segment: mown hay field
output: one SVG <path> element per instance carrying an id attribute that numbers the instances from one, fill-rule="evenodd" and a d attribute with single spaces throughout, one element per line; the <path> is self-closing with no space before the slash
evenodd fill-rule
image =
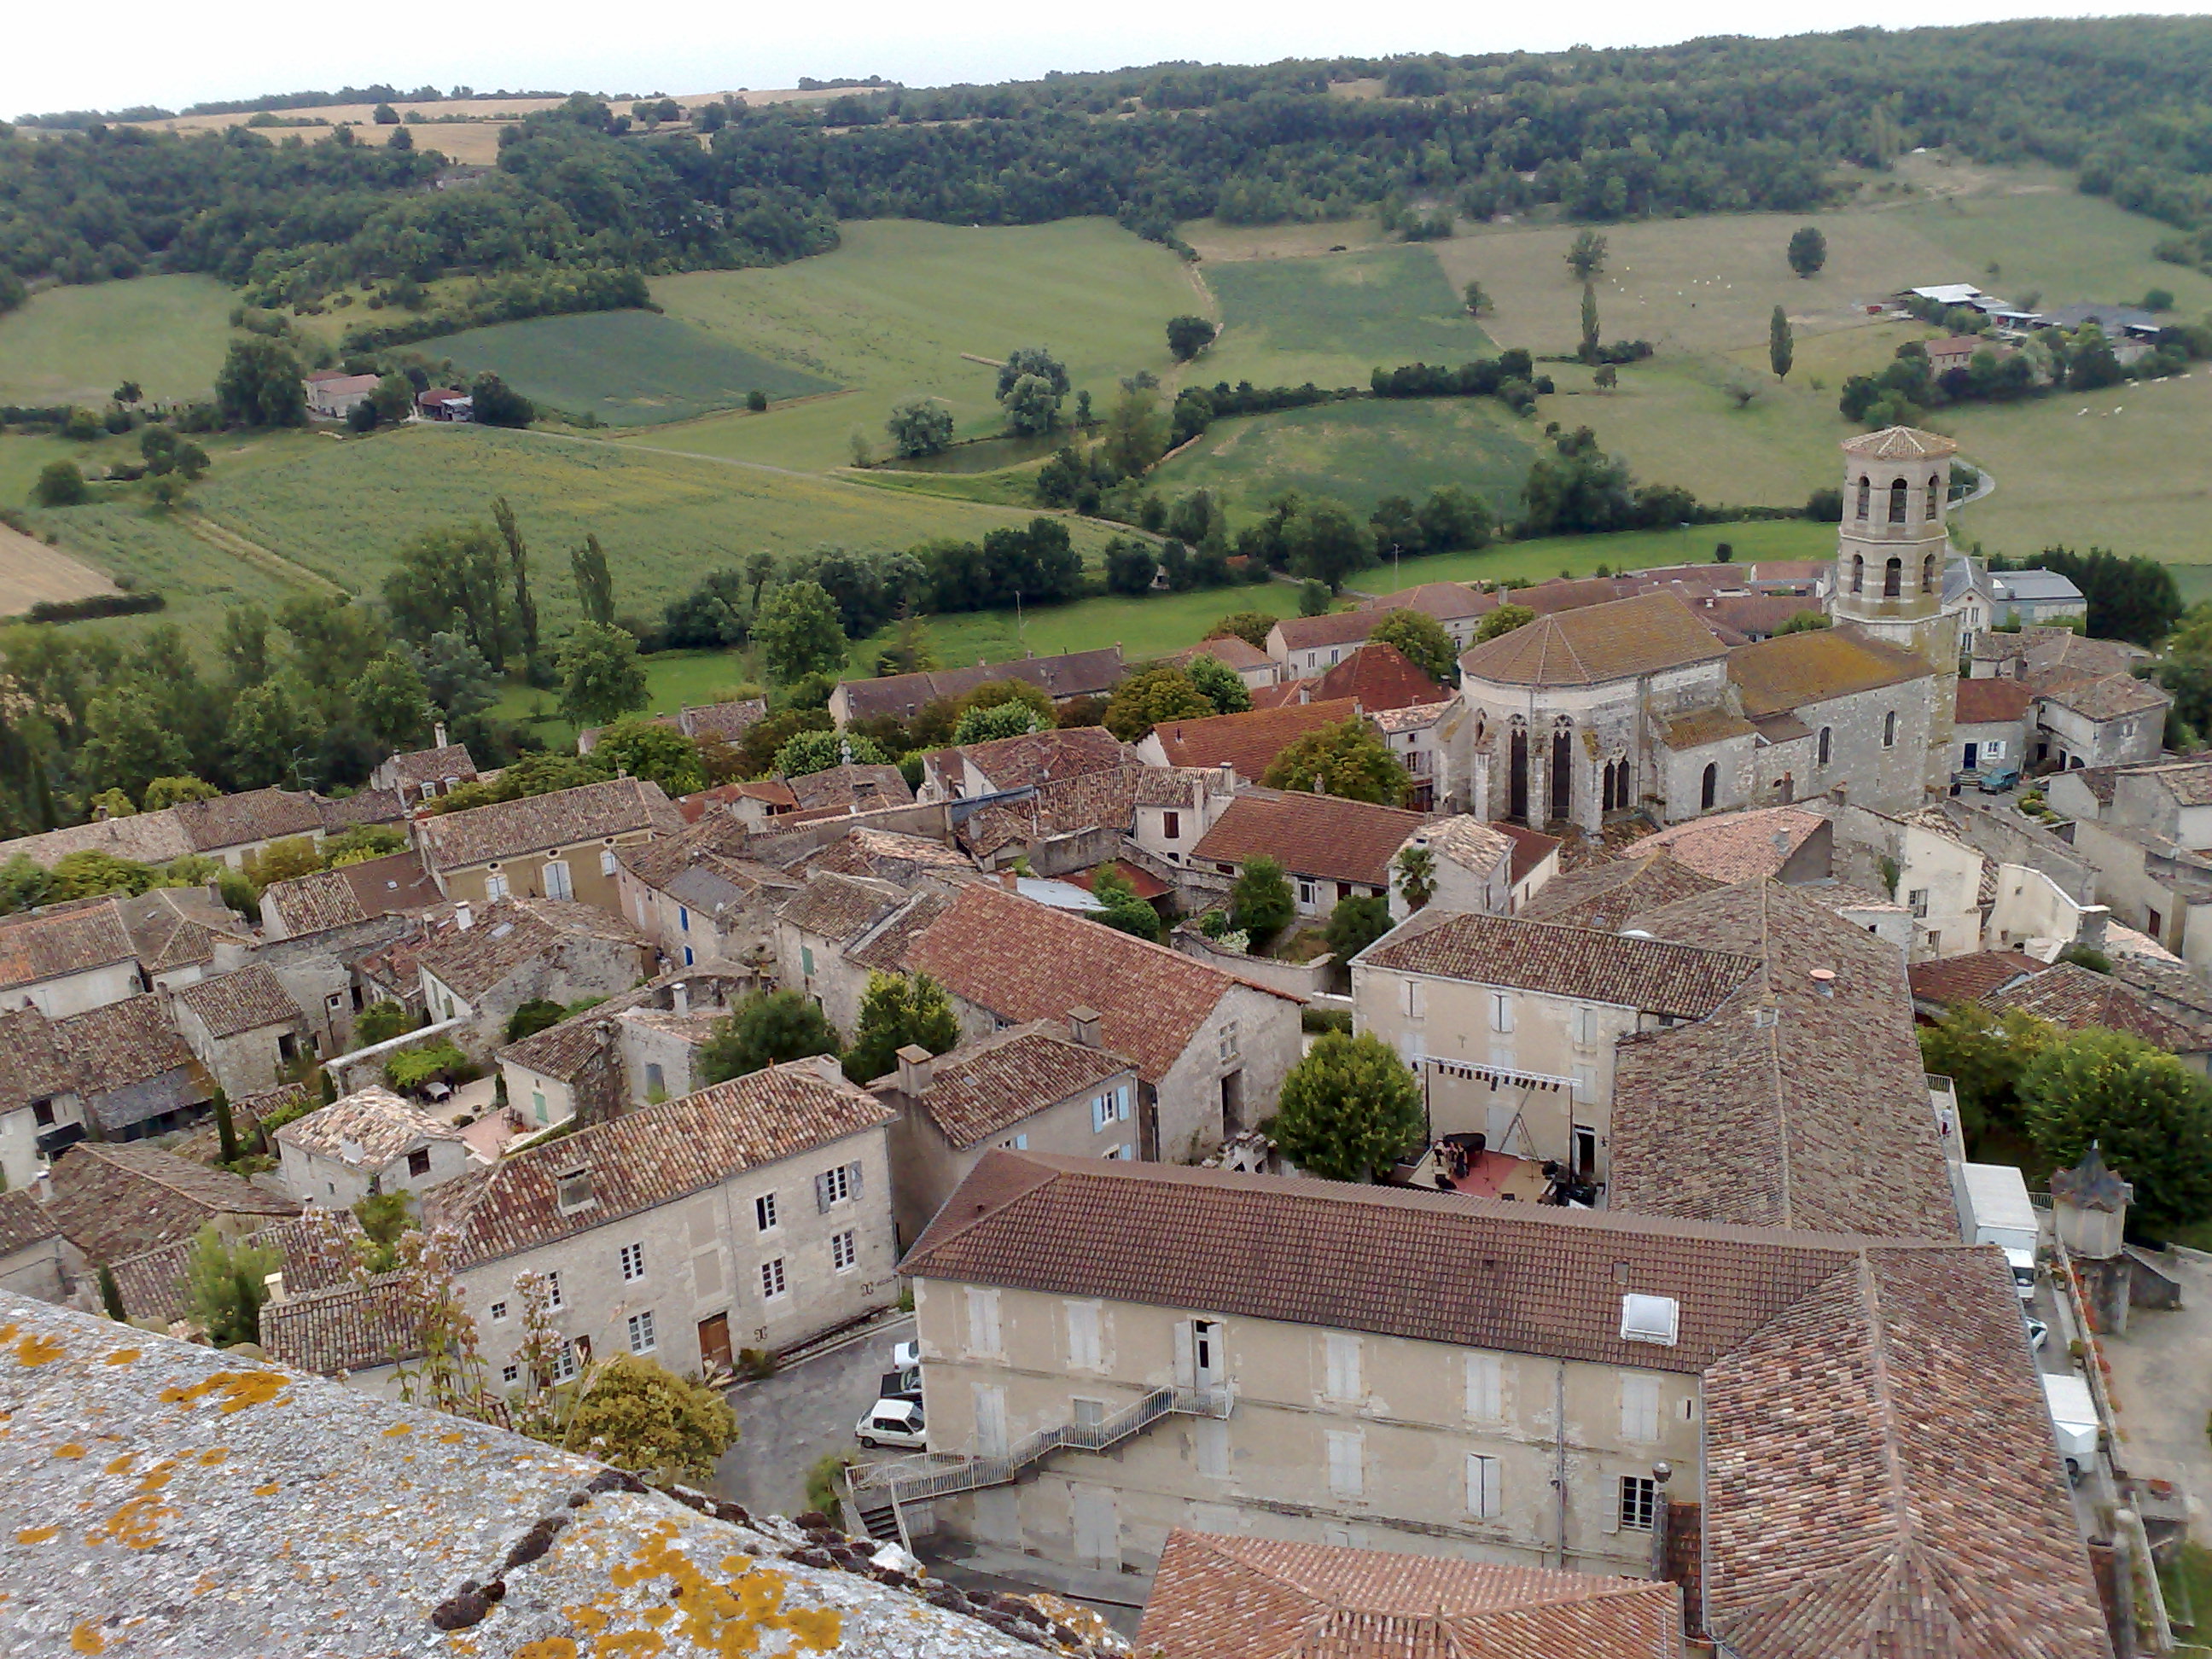
<path id="1" fill-rule="evenodd" d="M 571 416 L 592 415 L 611 426 L 640 426 L 682 420 L 741 404 L 755 389 L 778 401 L 837 390 L 836 382 L 744 349 L 676 319 L 647 311 L 626 310 L 542 318 L 470 330 L 429 343 L 470 374 L 490 370 L 535 401 Z"/>
<path id="2" fill-rule="evenodd" d="M 55 288 L 39 292 L 16 311 L 0 317 L 0 403 L 38 407 L 67 403 L 100 408 L 124 380 L 136 380 L 148 398 L 164 401 L 208 398 L 231 337 L 228 319 L 236 295 L 213 278 L 187 274 Z"/>
<path id="3" fill-rule="evenodd" d="M 1103 411 L 1117 394 L 1119 380 L 1141 370 L 1171 373 L 1164 327 L 1170 316 L 1205 309 L 1207 301 L 1174 254 L 1100 218 L 1027 227 L 978 228 L 901 221 L 848 222 L 836 251 L 776 269 L 692 273 L 654 281 L 653 297 L 668 314 L 754 356 L 854 390 L 851 393 L 757 416 L 731 416 L 654 434 L 653 443 L 811 470 L 842 465 L 849 459 L 848 434 L 856 428 L 879 450 L 887 446 L 882 423 L 893 406 L 913 397 L 940 397 L 952 408 L 963 438 L 1000 429 L 994 362 L 1017 346 L 1045 345 L 1066 363 L 1074 389 L 1088 389 Z"/>

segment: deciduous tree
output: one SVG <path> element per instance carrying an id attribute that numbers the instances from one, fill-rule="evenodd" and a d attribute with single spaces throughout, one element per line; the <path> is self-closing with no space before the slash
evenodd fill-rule
<path id="1" fill-rule="evenodd" d="M 1182 670 L 1170 665 L 1156 665 L 1124 678 L 1109 702 L 1102 724 L 1125 743 L 1137 743 L 1161 722 L 1211 716 L 1218 711 Z"/>
<path id="2" fill-rule="evenodd" d="M 1355 715 L 1341 722 L 1306 732 L 1281 750 L 1269 766 L 1262 781 L 1269 787 L 1317 793 L 1395 807 L 1402 805 L 1411 785 L 1406 769 L 1365 720 Z"/>
<path id="3" fill-rule="evenodd" d="M 1918 1037 L 1927 1072 L 1952 1079 L 1970 1142 L 1976 1142 L 1991 1128 L 2015 1133 L 2025 1127 L 2018 1091 L 2022 1073 L 2045 1050 L 2062 1037 L 2057 1028 L 2017 1008 L 1997 1017 L 1978 1003 L 1965 1003 L 1950 1007 L 1935 1024 L 1918 1028 Z"/>
<path id="4" fill-rule="evenodd" d="M 647 682 L 635 637 L 623 629 L 587 621 L 577 625 L 558 658 L 562 683 L 559 702 L 563 716 L 580 726 L 605 725 L 631 710 L 643 707 L 648 700 Z"/>
<path id="5" fill-rule="evenodd" d="M 680 732 L 635 714 L 626 714 L 602 730 L 592 758 L 603 761 L 620 773 L 653 781 L 672 797 L 690 793 L 707 786 L 698 745 Z"/>
<path id="6" fill-rule="evenodd" d="M 1167 343 L 1172 356 L 1178 362 L 1189 362 L 1212 343 L 1218 331 L 1209 319 L 1192 313 L 1172 318 L 1166 325 Z"/>
<path id="7" fill-rule="evenodd" d="M 2107 1164 L 2136 1187 L 2130 1221 L 2154 1240 L 2212 1214 L 2212 1085 L 2174 1058 L 2131 1034 L 2093 1029 L 2080 1030 L 2046 1048 L 2021 1075 L 2019 1089 L 2030 1133 L 2040 1151 L 2063 1166 L 2076 1163 L 2095 1142 Z"/>
<path id="8" fill-rule="evenodd" d="M 1109 927 L 1154 943 L 1160 943 L 1164 929 L 1158 912 L 1138 896 L 1133 885 L 1111 864 L 1101 867 L 1092 880 L 1091 895 L 1104 908 L 1091 918 Z"/>
<path id="9" fill-rule="evenodd" d="M 1256 648 L 1265 649 L 1268 635 L 1280 618 L 1271 613 L 1255 611 L 1241 611 L 1224 616 L 1207 631 L 1207 638 L 1235 637 L 1243 639 Z"/>
<path id="10" fill-rule="evenodd" d="M 1231 927 L 1246 933 L 1256 948 L 1293 920 L 1296 913 L 1291 889 L 1280 863 L 1271 857 L 1259 854 L 1247 860 L 1233 885 L 1229 901 Z"/>
<path id="11" fill-rule="evenodd" d="M 872 972 L 856 1016 L 854 1044 L 842 1060 L 846 1074 L 853 1081 L 863 1084 L 895 1070 L 898 1048 L 911 1045 L 924 1048 L 933 1054 L 945 1054 L 958 1045 L 960 1035 L 957 1018 L 945 988 L 925 973 L 914 975 Z"/>
<path id="12" fill-rule="evenodd" d="M 1607 255 L 1607 238 L 1596 232 L 1585 228 L 1578 233 L 1564 257 L 1572 274 L 1578 280 L 1587 284 L 1602 273 Z"/>
<path id="13" fill-rule="evenodd" d="M 616 603 L 613 581 L 605 555 L 595 534 L 587 534 L 584 544 L 570 551 L 571 570 L 580 613 L 587 623 L 609 627 L 614 624 Z"/>
<path id="14" fill-rule="evenodd" d="M 1392 645 L 1416 666 L 1442 685 L 1449 686 L 1458 683 L 1457 649 L 1443 625 L 1427 613 L 1407 607 L 1389 611 L 1370 635 L 1370 643 Z"/>
<path id="15" fill-rule="evenodd" d="M 1480 644 L 1534 622 L 1536 615 L 1531 607 L 1509 603 L 1501 605 L 1483 618 L 1477 627 L 1474 641 Z"/>
<path id="16" fill-rule="evenodd" d="M 31 495 L 34 504 L 50 508 L 82 504 L 90 494 L 82 473 L 75 462 L 58 458 L 48 462 L 38 475 Z"/>
<path id="17" fill-rule="evenodd" d="M 362 725 L 393 751 L 416 748 L 429 732 L 434 711 L 419 672 L 408 657 L 398 652 L 388 652 L 372 661 L 349 690 L 355 712 Z"/>
<path id="18" fill-rule="evenodd" d="M 712 1476 L 718 1460 L 739 1437 L 736 1415 L 720 1392 L 702 1382 L 677 1376 L 647 1357 L 619 1352 L 600 1367 L 574 1402 L 561 1443 L 568 1449 L 664 1484 L 704 1485 Z"/>
<path id="19" fill-rule="evenodd" d="M 956 744 L 976 744 L 1027 734 L 1039 729 L 1042 723 L 1034 709 L 1017 701 L 987 707 L 971 708 L 963 714 L 955 728 L 952 739 Z"/>
<path id="20" fill-rule="evenodd" d="M 752 629 L 771 676 L 787 684 L 811 675 L 832 673 L 843 664 L 848 645 L 834 601 L 820 583 L 803 580 L 785 582 L 773 590 L 757 612 Z"/>
<path id="21" fill-rule="evenodd" d="M 1211 654 L 1200 653 L 1190 659 L 1186 671 L 1191 682 L 1220 714 L 1249 711 L 1252 707 L 1250 690 L 1237 671 Z"/>
<path id="22" fill-rule="evenodd" d="M 1808 278 L 1818 273 L 1825 264 L 1827 249 L 1825 236 L 1817 227 L 1808 225 L 1792 233 L 1787 249 L 1787 258 L 1791 269 L 1802 278 Z"/>
<path id="23" fill-rule="evenodd" d="M 290 349 L 275 338 L 256 335 L 232 342 L 215 386 L 216 402 L 225 422 L 255 428 L 305 425 L 307 409 L 301 367 Z"/>
<path id="24" fill-rule="evenodd" d="M 1151 592 L 1159 563 L 1149 544 L 1130 536 L 1115 536 L 1108 542 L 1103 556 L 1105 579 L 1109 592 L 1130 597 L 1140 597 Z"/>
<path id="25" fill-rule="evenodd" d="M 818 1054 L 836 1054 L 840 1047 L 836 1031 L 821 1009 L 801 992 L 788 989 L 754 995 L 716 1023 L 712 1035 L 700 1048 L 698 1061 L 701 1077 L 708 1085 L 761 1070 L 766 1066 Z"/>
<path id="26" fill-rule="evenodd" d="M 1345 1182 L 1366 1182 L 1419 1143 L 1424 1127 L 1419 1087 L 1411 1071 L 1386 1042 L 1371 1034 L 1352 1036 L 1330 1031 L 1322 1035 L 1284 1079 L 1278 1114 L 1268 1133 L 1285 1155 L 1313 1176 Z"/>
<path id="27" fill-rule="evenodd" d="M 886 421 L 886 429 L 897 455 L 911 459 L 939 453 L 951 443 L 955 430 L 955 419 L 949 407 L 936 398 L 910 399 L 894 407 Z"/>
<path id="28" fill-rule="evenodd" d="M 1339 900 L 1332 913 L 1325 933 L 1328 946 L 1339 966 L 1348 963 L 1352 957 L 1389 931 L 1393 924 L 1389 901 L 1380 897 L 1357 896 Z"/>
<path id="29" fill-rule="evenodd" d="M 774 753 L 773 769 L 778 775 L 787 778 L 804 776 L 847 763 L 889 764 L 892 757 L 876 741 L 860 732 L 809 729 L 792 734 Z"/>

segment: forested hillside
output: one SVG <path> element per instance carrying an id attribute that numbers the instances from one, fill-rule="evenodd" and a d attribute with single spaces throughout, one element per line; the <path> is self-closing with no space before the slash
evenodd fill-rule
<path id="1" fill-rule="evenodd" d="M 0 127 L 0 269 L 83 283 L 154 270 L 212 271 L 269 303 L 307 301 L 349 284 L 583 265 L 662 271 L 784 262 L 835 246 L 838 218 L 891 216 L 1002 225 L 1107 213 L 1161 240 L 1191 216 L 1256 222 L 1323 217 L 1381 203 L 1483 214 L 1549 204 L 1590 221 L 1742 210 L 1806 210 L 1839 193 L 1847 166 L 1877 170 L 1910 147 L 1945 145 L 1985 161 L 2040 160 L 2078 169 L 2083 185 L 2183 229 L 2166 252 L 2187 264 L 2212 258 L 2212 20 L 2135 18 L 1699 42 L 1662 49 L 1301 63 L 1246 69 L 1174 65 L 994 87 L 854 91 L 823 105 L 702 105 L 678 125 L 641 131 L 595 97 L 526 117 L 505 137 L 496 172 L 461 189 L 434 189 L 435 127 L 362 130 L 405 135 L 398 146 L 356 141 L 351 128 L 311 144 L 248 129 L 178 135 L 114 125 L 35 136 Z"/>

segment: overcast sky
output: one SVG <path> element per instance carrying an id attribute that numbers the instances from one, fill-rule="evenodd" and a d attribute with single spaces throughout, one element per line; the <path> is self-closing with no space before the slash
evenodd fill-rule
<path id="1" fill-rule="evenodd" d="M 789 88 L 798 76 L 880 74 L 915 86 L 1010 79 L 1178 59 L 1252 63 L 1286 58 L 1661 43 L 1717 33 L 1775 34 L 1934 19 L 1865 0 L 1784 8 L 1754 0 L 1695 0 L 1665 7 L 1612 0 L 1527 8 L 1407 0 L 1359 7 L 1304 0 L 1131 1 L 1080 8 L 970 0 L 929 7 L 853 0 L 826 6 L 731 4 L 726 0 L 659 0 L 641 12 L 575 0 L 479 0 L 410 11 L 278 10 L 236 0 L 211 0 L 181 10 L 168 0 L 108 0 L 93 13 L 19 0 L 0 38 L 0 114 L 155 103 L 164 106 L 349 83 L 685 93 L 737 87 Z M 1940 15 L 1948 24 L 2027 15 L 2212 12 L 2212 0 L 2168 5 L 2007 4 L 2004 0 L 1954 0 Z"/>

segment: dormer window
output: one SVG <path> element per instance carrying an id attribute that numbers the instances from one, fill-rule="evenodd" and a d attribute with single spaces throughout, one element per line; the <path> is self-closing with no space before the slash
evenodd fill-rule
<path id="1" fill-rule="evenodd" d="M 556 1203 L 560 1212 L 565 1215 L 594 1206 L 597 1202 L 590 1171 L 581 1169 L 562 1173 L 556 1177 Z"/>
<path id="2" fill-rule="evenodd" d="M 1679 1340 L 1680 1304 L 1675 1297 L 1626 1292 L 1622 1297 L 1620 1333 L 1621 1340 L 1673 1347 Z"/>

